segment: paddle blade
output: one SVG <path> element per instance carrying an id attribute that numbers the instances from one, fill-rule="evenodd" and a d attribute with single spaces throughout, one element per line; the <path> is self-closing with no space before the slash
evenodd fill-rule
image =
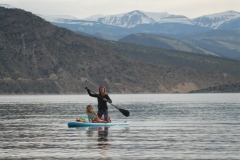
<path id="1" fill-rule="evenodd" d="M 130 114 L 130 112 L 126 110 L 119 108 L 111 103 L 110 104 L 120 111 L 124 116 L 128 117 Z"/>
<path id="2" fill-rule="evenodd" d="M 118 109 L 124 116 L 128 117 L 130 114 L 130 112 L 126 110 L 118 108 Z"/>

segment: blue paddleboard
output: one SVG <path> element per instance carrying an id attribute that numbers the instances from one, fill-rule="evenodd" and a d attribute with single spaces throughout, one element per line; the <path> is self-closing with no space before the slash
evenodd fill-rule
<path id="1" fill-rule="evenodd" d="M 69 128 L 74 127 L 93 127 L 97 126 L 95 127 L 108 126 L 126 126 L 130 124 L 127 122 L 123 122 L 107 123 L 96 123 L 80 122 L 68 122 L 68 126 Z"/>

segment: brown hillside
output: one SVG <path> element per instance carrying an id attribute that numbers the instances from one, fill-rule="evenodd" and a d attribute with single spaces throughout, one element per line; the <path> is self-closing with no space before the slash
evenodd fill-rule
<path id="1" fill-rule="evenodd" d="M 200 71 L 190 68 L 177 68 L 166 66 L 155 65 L 128 59 L 116 53 L 112 50 L 100 44 L 96 41 L 88 37 L 78 35 L 68 30 L 54 26 L 31 13 L 16 9 L 7 9 L 0 7 L 0 94 L 23 93 L 27 94 L 32 93 L 76 93 L 85 92 L 84 86 L 88 85 L 91 88 L 96 89 L 101 85 L 105 85 L 110 93 L 155 93 L 186 92 L 206 88 L 212 86 L 227 84 L 232 83 L 237 83 L 237 81 L 226 73 L 216 72 L 208 72 Z"/>

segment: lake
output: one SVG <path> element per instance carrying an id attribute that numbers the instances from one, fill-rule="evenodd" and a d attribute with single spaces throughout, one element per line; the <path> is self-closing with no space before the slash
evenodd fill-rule
<path id="1" fill-rule="evenodd" d="M 130 116 L 126 117 L 114 107 L 109 104 L 109 113 L 113 122 L 129 122 L 130 126 L 125 126 L 73 128 L 68 128 L 67 123 L 74 120 L 80 116 L 85 115 L 86 106 L 91 103 L 97 111 L 97 100 L 87 95 L 0 95 L 0 159 L 129 159 L 169 159 L 240 159 L 240 93 L 235 94 L 110 94 L 113 104 L 118 107 L 130 111 Z"/>

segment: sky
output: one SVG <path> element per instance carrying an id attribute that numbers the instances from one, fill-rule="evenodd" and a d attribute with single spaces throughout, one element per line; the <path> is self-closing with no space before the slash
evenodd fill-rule
<path id="1" fill-rule="evenodd" d="M 0 4 L 7 4 L 17 8 L 20 8 L 35 14 L 48 15 L 69 15 L 81 19 L 95 15 L 111 15 L 125 13 L 135 10 L 139 10 L 147 12 L 158 12 L 156 13 L 166 12 L 170 14 L 179 15 L 183 15 L 189 18 L 196 18 L 205 15 L 217 13 L 232 10 L 240 12 L 240 0 L 0 0 Z"/>

